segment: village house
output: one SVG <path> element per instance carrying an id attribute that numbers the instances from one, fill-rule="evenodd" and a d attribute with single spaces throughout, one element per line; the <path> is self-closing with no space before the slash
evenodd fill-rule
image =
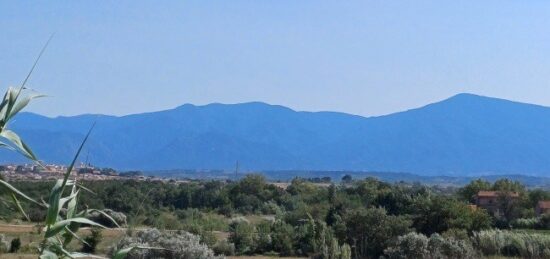
<path id="1" fill-rule="evenodd" d="M 548 201 L 540 201 L 538 202 L 536 207 L 535 210 L 537 216 L 540 216 L 544 214 L 550 214 L 550 200 L 546 200 Z"/>
<path id="2" fill-rule="evenodd" d="M 519 197 L 519 193 L 515 192 L 510 192 L 488 191 L 479 191 L 475 197 L 476 203 L 475 205 L 486 210 L 490 213 L 497 217 L 501 215 L 503 211 L 503 202 L 515 202 Z"/>

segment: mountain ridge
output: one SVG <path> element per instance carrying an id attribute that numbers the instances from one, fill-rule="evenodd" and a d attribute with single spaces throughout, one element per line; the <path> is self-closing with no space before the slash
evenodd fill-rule
<path id="1" fill-rule="evenodd" d="M 168 110 L 119 116 L 86 114 L 85 115 L 48 117 L 32 113 L 20 113 L 12 126 L 46 162 L 64 163 L 71 157 L 83 134 L 93 122 L 97 124 L 86 150 L 92 163 L 122 169 L 158 170 L 163 169 L 231 169 L 237 160 L 248 170 L 362 170 L 407 172 L 424 175 L 494 174 L 515 173 L 530 175 L 546 175 L 550 168 L 546 163 L 546 156 L 550 151 L 550 107 L 464 93 L 425 106 L 387 115 L 367 117 L 338 112 L 322 111 L 317 112 L 297 111 L 287 107 L 259 102 L 236 104 L 181 105 Z M 0 162 L 20 162 L 21 158 L 2 150 L 0 154 Z"/>

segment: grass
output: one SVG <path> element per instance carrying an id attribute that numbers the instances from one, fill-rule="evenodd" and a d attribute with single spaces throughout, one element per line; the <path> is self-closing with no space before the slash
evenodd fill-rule
<path id="1" fill-rule="evenodd" d="M 0 224 L 0 232 L 6 236 L 8 240 L 15 238 L 20 238 L 22 243 L 22 249 L 20 254 L 2 254 L 0 258 L 37 258 L 38 250 L 34 249 L 33 252 L 33 247 L 38 247 L 38 243 L 42 240 L 42 235 L 37 233 L 37 228 L 33 225 L 22 225 Z M 124 236 L 126 229 L 102 229 L 103 240 L 98 245 L 97 250 L 97 254 L 106 255 L 109 251 L 110 247 Z M 69 245 L 72 251 L 81 250 L 82 244 L 74 239 Z M 90 234 L 89 228 L 81 228 L 78 232 L 79 236 L 85 237 Z"/>
<path id="2" fill-rule="evenodd" d="M 550 230 L 545 230 L 527 229 L 515 229 L 511 231 L 518 233 L 522 233 L 537 234 L 550 235 Z"/>

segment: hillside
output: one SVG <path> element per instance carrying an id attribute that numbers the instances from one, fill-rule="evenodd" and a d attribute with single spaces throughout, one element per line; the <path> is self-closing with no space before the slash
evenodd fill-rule
<path id="1" fill-rule="evenodd" d="M 416 109 L 384 116 L 367 118 L 343 113 L 325 112 L 297 112 L 285 107 L 255 102 L 234 105 L 216 104 L 197 106 L 187 104 L 170 110 L 124 116 L 88 115 L 50 118 L 30 113 L 21 113 L 12 126 L 16 129 L 41 158 L 48 162 L 67 163 L 88 127 L 97 120 L 97 126 L 82 157 L 97 165 L 126 169 L 150 170 L 184 168 L 209 168 L 230 169 L 238 159 L 243 169 L 290 170 L 365 170 L 407 172 L 426 175 L 501 174 L 524 174 L 545 176 L 550 169 L 547 157 L 550 152 L 550 108 L 469 94 L 459 94 L 448 99 Z M 7 152 L 0 152 L 0 162 L 23 161 L 18 157 Z"/>

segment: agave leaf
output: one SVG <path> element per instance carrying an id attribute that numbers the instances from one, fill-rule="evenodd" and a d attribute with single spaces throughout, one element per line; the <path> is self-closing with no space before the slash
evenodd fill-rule
<path id="1" fill-rule="evenodd" d="M 60 204 L 61 196 L 64 191 L 65 185 L 73 185 L 75 181 L 69 181 L 69 177 L 81 151 L 90 134 L 92 130 L 95 125 L 95 122 L 87 133 L 75 155 L 70 165 L 65 172 L 63 180 L 61 181 L 58 180 L 52 189 L 50 193 L 49 202 L 49 207 L 47 216 L 46 221 L 46 225 L 50 225 L 54 224 L 57 218 L 60 208 Z"/>
<path id="2" fill-rule="evenodd" d="M 92 131 L 95 126 L 95 121 L 94 123 L 90 128 L 78 149 L 69 167 L 68 167 L 63 179 L 63 182 L 61 187 L 63 190 L 67 182 L 71 172 L 75 164 L 78 157 L 81 152 L 83 147 L 90 135 Z"/>
<path id="3" fill-rule="evenodd" d="M 8 115 L 7 116 L 6 121 L 8 121 L 30 103 L 31 100 L 37 98 L 46 97 L 46 95 L 35 93 L 33 93 L 20 98 L 19 99 L 15 104 Z"/>
<path id="4" fill-rule="evenodd" d="M 77 217 L 79 218 L 74 218 L 62 220 L 57 222 L 51 226 L 47 230 L 45 236 L 47 238 L 52 237 L 63 230 L 67 226 L 72 222 L 97 226 L 102 228 L 106 228 L 106 227 L 100 224 L 86 218 Z"/>
<path id="5" fill-rule="evenodd" d="M 1 141 L 0 142 L 0 147 L 6 148 L 12 150 L 12 151 L 16 151 L 15 148 L 14 148 L 11 146 Z"/>
<path id="6" fill-rule="evenodd" d="M 94 211 L 99 213 L 106 217 L 108 219 L 118 227 L 116 228 L 121 228 L 121 226 L 109 215 L 103 211 L 102 210 L 94 209 L 88 209 L 87 212 L 88 215 L 89 213 Z"/>
<path id="7" fill-rule="evenodd" d="M 7 106 L 10 101 L 11 92 L 13 91 L 13 87 L 8 87 L 8 88 L 5 93 L 1 103 L 0 104 L 0 116 L 1 126 L 3 127 L 5 124 L 5 119 L 7 111 Z"/>
<path id="8" fill-rule="evenodd" d="M 44 204 L 40 203 L 33 199 L 29 197 L 8 183 L 2 180 L 0 180 L 0 186 L 3 186 L 10 190 L 11 192 L 16 194 L 26 199 L 27 200 L 36 204 L 43 207 L 45 206 Z"/>
<path id="9" fill-rule="evenodd" d="M 1 114 L 0 121 L 0 125 L 3 129 L 7 123 L 6 118 L 9 113 L 9 108 L 10 104 L 12 101 L 13 92 L 15 91 L 13 87 L 8 87 L 0 105 L 0 116 Z"/>
<path id="10" fill-rule="evenodd" d="M 87 243 L 74 233 L 78 231 L 80 224 L 78 223 L 73 222 L 66 227 L 66 232 L 63 236 L 64 238 L 63 245 L 64 247 L 71 242 L 72 238 L 74 237 L 80 241 L 88 245 Z M 67 213 L 66 218 L 72 218 L 75 216 L 75 212 L 77 203 L 77 198 L 78 190 L 76 189 L 76 185 L 73 185 L 71 192 L 71 196 L 75 197 L 73 198 L 68 202 L 67 209 Z"/>
<path id="11" fill-rule="evenodd" d="M 60 203 L 62 192 L 61 188 L 62 182 L 61 180 L 57 180 L 56 183 L 52 189 L 50 193 L 50 194 L 48 202 L 49 205 L 46 218 L 46 225 L 51 225 L 55 223 L 60 210 Z"/>
<path id="12" fill-rule="evenodd" d="M 11 197 L 17 208 L 26 219 L 26 220 L 30 222 L 30 220 L 28 216 L 23 209 L 15 194 L 12 191 L 11 196 Z"/>
<path id="13" fill-rule="evenodd" d="M 72 191 L 71 192 L 71 196 L 73 196 L 73 198 L 68 202 L 67 209 L 67 218 L 73 218 L 76 210 L 77 200 L 78 190 L 76 190 L 76 185 L 73 185 Z"/>
<path id="14" fill-rule="evenodd" d="M 5 114 L 4 113 L 5 118 L 11 117 L 12 115 L 12 110 L 22 90 L 25 89 L 25 86 L 37 65 L 40 59 L 47 48 L 50 42 L 53 38 L 55 34 L 52 34 L 44 45 L 32 66 L 30 70 L 15 94 L 9 99 L 12 99 L 8 103 L 8 107 Z M 7 118 L 4 122 L 5 123 L 7 122 Z M 14 93 L 14 91 L 11 92 Z"/>
<path id="15" fill-rule="evenodd" d="M 76 184 L 76 186 L 80 187 L 79 188 L 84 190 L 94 195 L 98 195 L 96 193 L 86 187 L 84 187 L 84 186 L 80 184 Z"/>
<path id="16" fill-rule="evenodd" d="M 19 152 L 28 158 L 34 161 L 38 160 L 32 151 L 21 139 L 16 133 L 8 129 L 4 129 L 0 132 L 0 136 L 8 140 L 16 147 Z"/>
<path id="17" fill-rule="evenodd" d="M 70 229 L 70 227 L 66 227 L 65 230 L 66 232 L 64 236 L 63 247 L 65 247 L 71 242 L 73 237 L 84 244 L 85 244 L 89 246 L 91 245 L 83 239 Z"/>

